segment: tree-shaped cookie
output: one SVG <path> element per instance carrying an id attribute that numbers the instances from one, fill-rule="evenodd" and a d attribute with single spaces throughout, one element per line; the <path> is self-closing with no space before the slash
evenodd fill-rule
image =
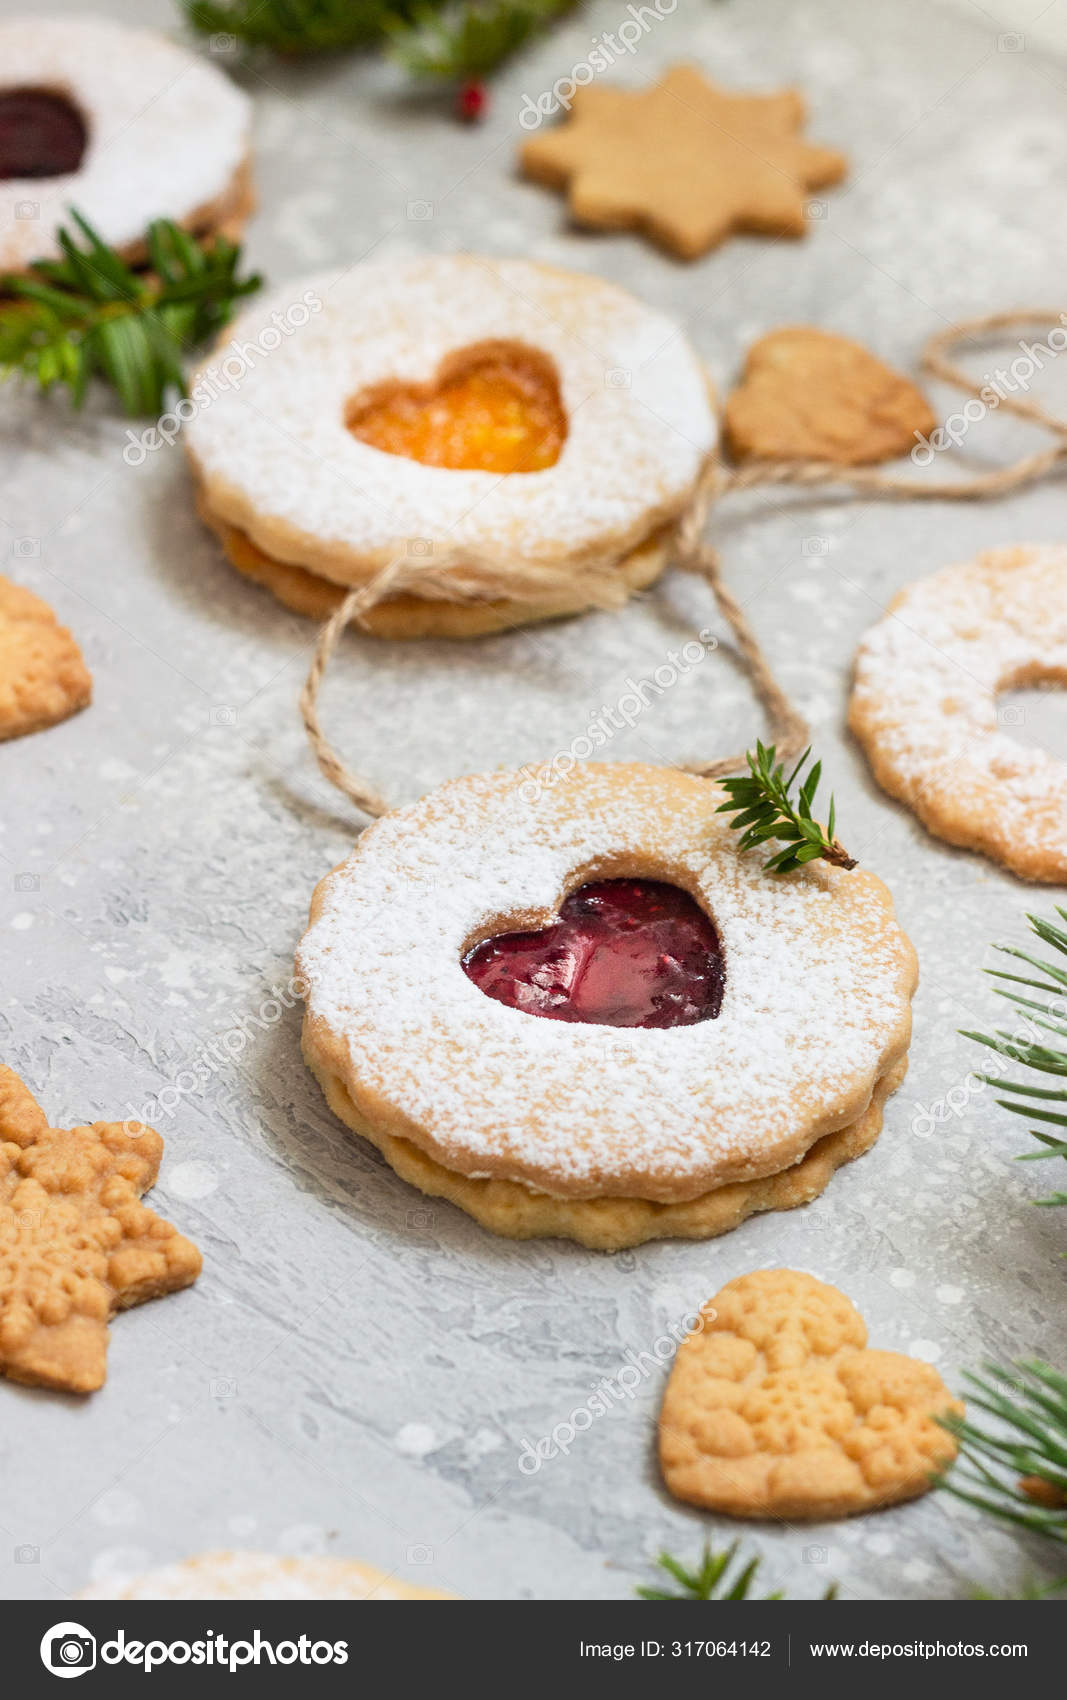
<path id="1" fill-rule="evenodd" d="M 522 170 L 537 181 L 568 190 L 570 212 L 578 222 L 594 227 L 640 229 L 684 259 L 694 259 L 737 230 L 796 236 L 805 233 L 805 202 L 811 190 L 840 181 L 847 164 L 841 153 L 808 143 L 800 134 L 806 115 L 803 99 L 795 89 L 760 95 L 726 93 L 707 81 L 697 68 L 682 64 L 669 69 L 660 82 L 640 92 L 597 84 L 578 88 L 569 119 L 557 128 L 531 137 L 520 152 Z"/>
<path id="2" fill-rule="evenodd" d="M 89 704 L 93 683 L 75 641 L 67 629 L 59 625 L 51 608 L 27 590 L 0 576 L 0 741 L 44 729 L 64 719 Z"/>
<path id="3" fill-rule="evenodd" d="M 660 1420 L 660 1458 L 666 1485 L 677 1498 L 729 1515 L 748 1518 L 818 1519 L 839 1517 L 905 1501 L 930 1489 L 933 1476 L 954 1459 L 957 1446 L 936 1419 L 963 1412 L 931 1365 L 899 1353 L 867 1349 L 864 1320 L 843 1293 L 805 1273 L 779 1269 L 755 1272 L 729 1282 L 702 1310 L 700 1323 L 679 1348 L 664 1397 Z"/>
<path id="4" fill-rule="evenodd" d="M 27 1088 L 10 1069 L 0 1066 L 0 1373 L 16 1381 L 75 1392 L 92 1392 L 105 1382 L 109 1319 L 118 1311 L 191 1285 L 202 1269 L 198 1249 L 139 1201 L 156 1181 L 164 1146 L 159 1134 L 136 1123 L 96 1123 L 67 1130 L 53 1128 Z"/>

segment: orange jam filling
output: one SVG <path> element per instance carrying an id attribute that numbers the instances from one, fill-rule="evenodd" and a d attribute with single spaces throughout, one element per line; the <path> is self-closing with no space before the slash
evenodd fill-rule
<path id="1" fill-rule="evenodd" d="M 537 472 L 557 462 L 568 428 L 552 363 L 535 351 L 492 344 L 454 356 L 434 386 L 385 386 L 349 407 L 346 423 L 355 436 L 375 449 L 433 466 L 457 470 L 481 470 L 500 474 Z"/>

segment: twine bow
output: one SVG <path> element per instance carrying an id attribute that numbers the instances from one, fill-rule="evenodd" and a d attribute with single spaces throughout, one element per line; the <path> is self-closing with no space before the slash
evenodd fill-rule
<path id="1" fill-rule="evenodd" d="M 808 725 L 779 684 L 739 602 L 723 580 L 718 553 L 704 538 L 710 507 L 728 494 L 768 486 L 811 488 L 839 485 L 870 496 L 928 500 L 985 500 L 1039 483 L 1067 458 L 1067 423 L 1035 401 L 998 394 L 997 408 L 1046 429 L 1056 440 L 1049 446 L 997 470 L 949 481 L 929 480 L 818 461 L 756 462 L 731 468 L 717 458 L 710 459 L 686 508 L 675 522 L 669 544 L 672 564 L 705 579 L 729 628 L 768 721 L 767 741 L 775 744 L 783 761 L 794 760 L 809 741 Z M 525 560 L 505 566 L 466 550 L 424 557 L 398 556 L 363 587 L 351 590 L 321 629 L 299 703 L 306 731 L 321 772 L 363 813 L 375 819 L 389 811 L 390 803 L 368 782 L 346 766 L 323 732 L 317 708 L 324 675 L 343 632 L 378 604 L 405 591 L 457 603 L 499 600 L 535 604 L 572 585 L 574 568 Z M 976 383 L 951 357 L 964 341 L 1030 325 L 1067 322 L 1061 311 L 1036 309 L 991 314 L 956 324 L 930 337 L 921 356 L 921 370 L 972 397 Z M 588 588 L 590 605 L 608 608 L 621 605 L 627 597 L 612 560 L 605 558 L 583 567 L 583 588 Z M 703 764 L 689 764 L 689 770 L 711 779 L 744 767 L 745 751 Z"/>

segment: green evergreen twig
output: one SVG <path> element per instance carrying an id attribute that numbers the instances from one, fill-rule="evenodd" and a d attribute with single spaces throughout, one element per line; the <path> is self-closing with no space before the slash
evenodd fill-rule
<path id="1" fill-rule="evenodd" d="M 753 1600 L 752 1589 L 761 1560 L 758 1555 L 748 1559 L 738 1559 L 740 1542 L 735 1540 L 725 1551 L 716 1553 L 706 1544 L 699 1567 L 688 1570 L 682 1563 L 666 1552 L 660 1554 L 657 1563 L 679 1586 L 675 1589 L 638 1587 L 635 1591 L 641 1599 L 654 1601 L 707 1600 L 726 1601 Z M 837 1584 L 830 1584 L 821 1598 L 830 1601 L 837 1597 Z M 765 1601 L 778 1601 L 785 1597 L 782 1590 L 757 1597 Z M 733 1566 L 736 1558 L 740 1567 Z"/>
<path id="2" fill-rule="evenodd" d="M 258 275 L 237 278 L 240 248 L 221 237 L 203 243 L 168 220 L 157 220 L 148 228 L 146 243 L 150 272 L 136 272 L 72 209 L 71 227 L 58 230 L 63 259 L 33 264 L 30 275 L 0 276 L 0 378 L 17 377 L 47 392 L 58 384 L 68 387 L 74 407 L 82 406 L 90 380 L 96 375 L 114 386 L 128 416 L 161 414 L 170 393 L 186 394 L 183 361 L 188 348 L 213 336 L 230 318 L 235 301 L 261 287 Z"/>
<path id="3" fill-rule="evenodd" d="M 783 765 L 777 762 L 775 746 L 766 747 L 758 741 L 755 754 L 747 753 L 748 775 L 723 779 L 720 783 L 731 799 L 718 807 L 717 812 L 737 816 L 729 823 L 732 830 L 742 831 L 739 848 L 742 852 L 775 838 L 786 845 L 766 862 L 767 871 L 785 872 L 819 858 L 844 869 L 853 869 L 857 864 L 835 837 L 836 810 L 833 796 L 830 800 L 828 819 L 825 828 L 812 817 L 812 807 L 821 775 L 821 762 L 817 761 L 801 784 L 795 803 L 789 794 L 811 752 L 806 749 L 787 778 Z"/>
<path id="4" fill-rule="evenodd" d="M 939 1483 L 961 1500 L 990 1513 L 1002 1521 L 1067 1547 L 1067 1377 L 1039 1359 L 1019 1363 L 1010 1371 L 986 1364 L 984 1376 L 967 1374 L 969 1411 L 981 1411 L 994 1418 L 997 1426 L 990 1429 L 965 1416 L 938 1419 L 960 1444 L 960 1458 L 939 1478 Z"/>
<path id="5" fill-rule="evenodd" d="M 1039 1041 L 1039 1035 L 1046 1032 L 1067 1042 L 1067 966 L 1041 959 L 1015 947 L 999 946 L 998 950 L 1038 971 L 1039 978 L 996 969 L 986 971 L 1003 984 L 995 990 L 1022 1012 L 1030 1037 L 1000 1028 L 992 1035 L 962 1029 L 963 1035 L 1030 1069 L 1037 1077 L 1067 1078 L 1067 1045 L 1049 1045 Z M 1012 1096 L 996 1100 L 1000 1108 L 1062 1131 L 1056 1133 L 1031 1127 L 1030 1133 L 1043 1149 L 1023 1153 L 1017 1160 L 1027 1162 L 1067 1157 L 1067 1087 L 1039 1086 L 1033 1076 L 1020 1081 L 983 1073 L 980 1080 Z M 1027 915 L 1031 929 L 1041 941 L 1067 959 L 1067 931 L 1038 915 Z M 1067 1192 L 1057 1191 L 1034 1202 L 1044 1207 L 1067 1206 Z M 1041 994 L 1040 998 L 1030 998 L 1014 988 L 1023 987 Z M 1058 907 L 1057 916 L 1067 922 L 1067 909 Z"/>

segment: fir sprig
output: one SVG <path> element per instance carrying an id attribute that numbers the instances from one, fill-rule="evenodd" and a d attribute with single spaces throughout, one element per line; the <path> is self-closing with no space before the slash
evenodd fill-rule
<path id="1" fill-rule="evenodd" d="M 965 1036 L 1034 1071 L 1039 1076 L 1067 1078 L 1067 1047 L 1039 1043 L 1038 1030 L 1067 1041 L 1067 968 L 1014 947 L 1000 946 L 999 951 L 1037 970 L 1040 978 L 996 969 L 986 970 L 992 977 L 1005 983 L 995 990 L 1024 1013 L 1029 1036 L 999 1028 L 992 1036 L 963 1029 Z M 980 1080 L 1013 1096 L 996 1100 L 1000 1108 L 1064 1131 L 1055 1133 L 1031 1128 L 1030 1133 L 1043 1149 L 1022 1154 L 1018 1161 L 1039 1161 L 1057 1157 L 1067 1160 L 1067 1088 L 1041 1087 L 1030 1078 L 1019 1081 L 983 1073 Z M 1031 929 L 1041 941 L 1067 959 L 1067 931 L 1037 915 L 1027 915 Z M 1067 1193 L 1058 1191 L 1035 1202 L 1044 1207 L 1067 1206 Z M 1043 994 L 1040 999 L 1029 997 L 1014 988 L 1023 987 Z M 1056 908 L 1060 919 L 1067 922 L 1067 909 Z"/>
<path id="2" fill-rule="evenodd" d="M 259 276 L 237 277 L 240 248 L 220 237 L 204 244 L 168 220 L 156 220 L 145 235 L 150 272 L 135 272 L 76 211 L 70 212 L 72 227 L 57 232 L 64 259 L 33 264 L 31 275 L 0 276 L 0 377 L 18 377 L 48 391 L 58 384 L 68 387 L 74 407 L 82 405 L 91 379 L 97 375 L 113 385 L 128 416 L 161 414 L 170 393 L 185 394 L 183 359 L 187 349 L 215 334 L 229 320 L 235 300 L 260 288 Z"/>
<path id="3" fill-rule="evenodd" d="M 264 47 L 286 55 L 301 55 L 374 45 L 384 37 L 387 19 L 413 15 L 415 7 L 400 0 L 220 0 L 182 0 L 188 20 L 195 30 L 213 37 L 230 37 L 247 47 Z"/>
<path id="4" fill-rule="evenodd" d="M 422 4 L 411 22 L 400 20 L 387 26 L 392 55 L 412 76 L 442 79 L 485 76 L 560 15 L 572 9 L 578 0 L 455 0 L 444 5 Z"/>
<path id="5" fill-rule="evenodd" d="M 940 1483 L 961 1500 L 989 1512 L 1001 1520 L 1067 1546 L 1067 1377 L 1039 1359 L 1019 1363 L 1010 1371 L 986 1364 L 984 1376 L 967 1374 L 969 1408 L 992 1415 L 999 1426 L 991 1431 L 966 1417 L 949 1416 L 939 1421 L 960 1443 L 960 1458 L 940 1479 Z"/>
<path id="6" fill-rule="evenodd" d="M 766 862 L 767 871 L 785 872 L 819 858 L 847 870 L 857 865 L 835 836 L 836 810 L 832 795 L 825 828 L 813 818 L 812 809 L 821 774 L 821 762 L 816 761 L 801 783 L 795 802 L 789 793 L 812 751 L 806 749 L 787 777 L 783 764 L 777 762 L 776 746 L 767 747 L 758 741 L 755 754 L 747 753 L 748 775 L 724 779 L 720 782 L 731 798 L 716 811 L 737 817 L 729 822 L 731 829 L 743 832 L 738 846 L 742 852 L 775 838 L 786 846 Z"/>
<path id="7" fill-rule="evenodd" d="M 755 1597 L 752 1590 L 761 1561 L 759 1555 L 746 1559 L 739 1557 L 740 1541 L 735 1541 L 723 1552 L 716 1553 L 706 1544 L 699 1566 L 690 1570 L 666 1551 L 660 1554 L 657 1563 L 679 1586 L 675 1589 L 638 1587 L 635 1591 L 641 1599 L 655 1601 L 710 1600 L 723 1601 L 750 1601 L 756 1598 L 766 1601 L 779 1601 L 786 1597 L 781 1590 Z M 822 1596 L 823 1600 L 836 1599 L 837 1585 L 831 1584 Z"/>
<path id="8" fill-rule="evenodd" d="M 188 21 L 198 32 L 215 37 L 230 37 L 247 48 L 266 48 L 289 56 L 382 46 L 414 77 L 459 79 L 485 75 L 576 4 L 579 0 L 182 0 Z"/>

